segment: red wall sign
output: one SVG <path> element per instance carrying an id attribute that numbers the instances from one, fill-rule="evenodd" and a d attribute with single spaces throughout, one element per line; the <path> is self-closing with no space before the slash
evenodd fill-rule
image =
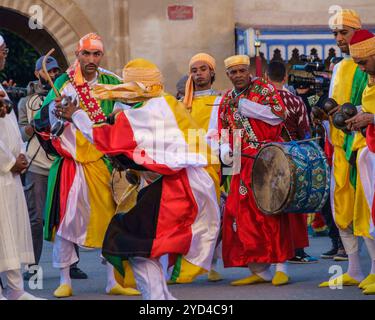
<path id="1" fill-rule="evenodd" d="M 193 18 L 193 6 L 174 5 L 172 6 L 168 6 L 168 16 L 169 20 L 192 20 Z"/>

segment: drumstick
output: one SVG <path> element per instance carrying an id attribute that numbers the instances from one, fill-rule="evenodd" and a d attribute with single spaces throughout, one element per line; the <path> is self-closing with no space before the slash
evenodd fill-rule
<path id="1" fill-rule="evenodd" d="M 322 138 L 320 137 L 316 137 L 314 138 L 303 140 L 294 140 L 287 142 L 281 142 L 273 141 L 275 142 L 267 141 L 257 141 L 249 140 L 248 142 L 255 144 L 264 145 L 264 144 L 275 143 L 287 143 L 294 142 L 299 144 L 302 143 L 314 141 L 319 140 Z M 242 150 L 246 150 L 253 147 L 251 146 L 249 146 L 245 148 Z"/>
<path id="2" fill-rule="evenodd" d="M 296 141 L 293 142 L 299 143 L 303 143 L 307 142 L 314 141 L 321 139 L 321 137 L 317 137 L 315 138 L 308 139 L 304 140 Z M 247 158 L 256 159 L 256 157 L 255 156 L 251 156 L 247 154 L 241 153 L 241 156 Z M 263 144 L 266 142 L 256 142 L 257 143 L 263 143 Z M 244 150 L 248 149 L 250 146 L 244 149 Z M 255 144 L 255 140 L 254 142 Z"/>
<path id="3" fill-rule="evenodd" d="M 56 96 L 56 97 L 60 97 L 61 96 L 59 92 L 54 85 L 54 83 L 51 78 L 48 72 L 46 65 L 47 60 L 52 54 L 55 50 L 53 47 L 47 54 L 46 54 L 42 62 L 42 67 L 46 77 L 47 77 L 47 81 L 48 81 Z"/>

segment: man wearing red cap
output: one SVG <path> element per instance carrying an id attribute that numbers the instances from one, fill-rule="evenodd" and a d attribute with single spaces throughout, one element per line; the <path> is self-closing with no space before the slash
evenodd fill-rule
<path id="1" fill-rule="evenodd" d="M 350 51 L 354 60 L 362 71 L 366 72 L 369 76 L 368 85 L 363 93 L 362 102 L 362 112 L 353 118 L 347 121 L 349 129 L 356 130 L 360 130 L 367 127 L 367 145 L 360 149 L 360 156 L 358 162 L 358 166 L 360 173 L 366 199 L 370 208 L 372 208 L 372 214 L 365 215 L 363 218 L 367 221 L 368 233 L 364 238 L 372 261 L 372 265 L 370 273 L 366 279 L 361 283 L 360 287 L 365 294 L 375 294 L 375 240 L 374 242 L 375 230 L 374 224 L 375 218 L 374 191 L 375 185 L 374 181 L 375 175 L 375 122 L 375 37 L 373 33 L 367 30 L 360 30 L 355 32 L 350 44 Z"/>
<path id="2" fill-rule="evenodd" d="M 110 165 L 104 155 L 93 145 L 72 125 L 66 123 L 61 135 L 51 140 L 56 158 L 50 171 L 48 192 L 45 213 L 45 239 L 49 241 L 54 240 L 53 257 L 53 266 L 60 269 L 60 285 L 53 295 L 59 298 L 69 297 L 73 294 L 69 272 L 69 266 L 78 260 L 74 244 L 88 248 L 101 248 L 107 227 L 115 212 L 115 205 L 110 189 Z M 112 73 L 99 67 L 104 54 L 104 47 L 101 38 L 93 32 L 80 39 L 76 52 L 77 61 L 64 74 L 57 79 L 55 85 L 62 97 L 69 97 L 72 103 L 79 104 L 94 123 L 105 122 L 107 117 L 113 112 L 114 101 L 105 99 L 99 100 L 93 97 L 92 88 L 97 84 L 121 84 L 121 79 Z M 38 132 L 47 131 L 57 122 L 57 118 L 61 116 L 54 111 L 61 106 L 62 98 L 57 96 L 52 90 L 46 98 L 41 110 L 36 116 L 35 121 Z M 107 280 L 106 293 L 112 295 L 139 295 L 138 291 L 132 288 L 123 288 L 115 281 L 113 267 L 107 263 Z M 49 132 L 41 138 L 50 138 Z"/>

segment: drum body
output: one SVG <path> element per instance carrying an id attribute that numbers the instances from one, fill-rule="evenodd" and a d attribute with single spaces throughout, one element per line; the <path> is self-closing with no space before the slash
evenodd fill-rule
<path id="1" fill-rule="evenodd" d="M 131 169 L 128 169 L 124 171 L 114 168 L 112 174 L 111 181 L 110 185 L 113 198 L 117 206 L 116 213 L 127 213 L 136 205 L 139 192 L 144 188 L 161 178 L 161 175 L 153 172 L 147 171 L 139 171 Z"/>
<path id="2" fill-rule="evenodd" d="M 313 213 L 320 212 L 327 200 L 329 195 L 330 181 L 330 169 L 323 151 L 314 141 L 302 142 L 293 141 L 286 143 L 274 143 L 268 144 L 261 148 L 254 162 L 252 172 L 252 188 L 255 200 L 259 209 L 264 213 L 270 215 L 284 213 Z"/>
<path id="3" fill-rule="evenodd" d="M 122 213 L 127 213 L 135 204 L 136 198 L 138 194 L 137 190 L 137 186 L 131 184 L 127 179 L 126 171 L 120 171 L 116 169 L 113 169 L 110 186 L 113 198 L 117 206 L 116 209 L 116 214 L 121 212 Z"/>

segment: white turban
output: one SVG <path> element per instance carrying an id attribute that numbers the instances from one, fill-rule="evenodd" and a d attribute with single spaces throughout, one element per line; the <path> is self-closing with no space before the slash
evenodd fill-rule
<path id="1" fill-rule="evenodd" d="M 2 46 L 5 42 L 4 38 L 0 35 L 0 46 Z"/>

